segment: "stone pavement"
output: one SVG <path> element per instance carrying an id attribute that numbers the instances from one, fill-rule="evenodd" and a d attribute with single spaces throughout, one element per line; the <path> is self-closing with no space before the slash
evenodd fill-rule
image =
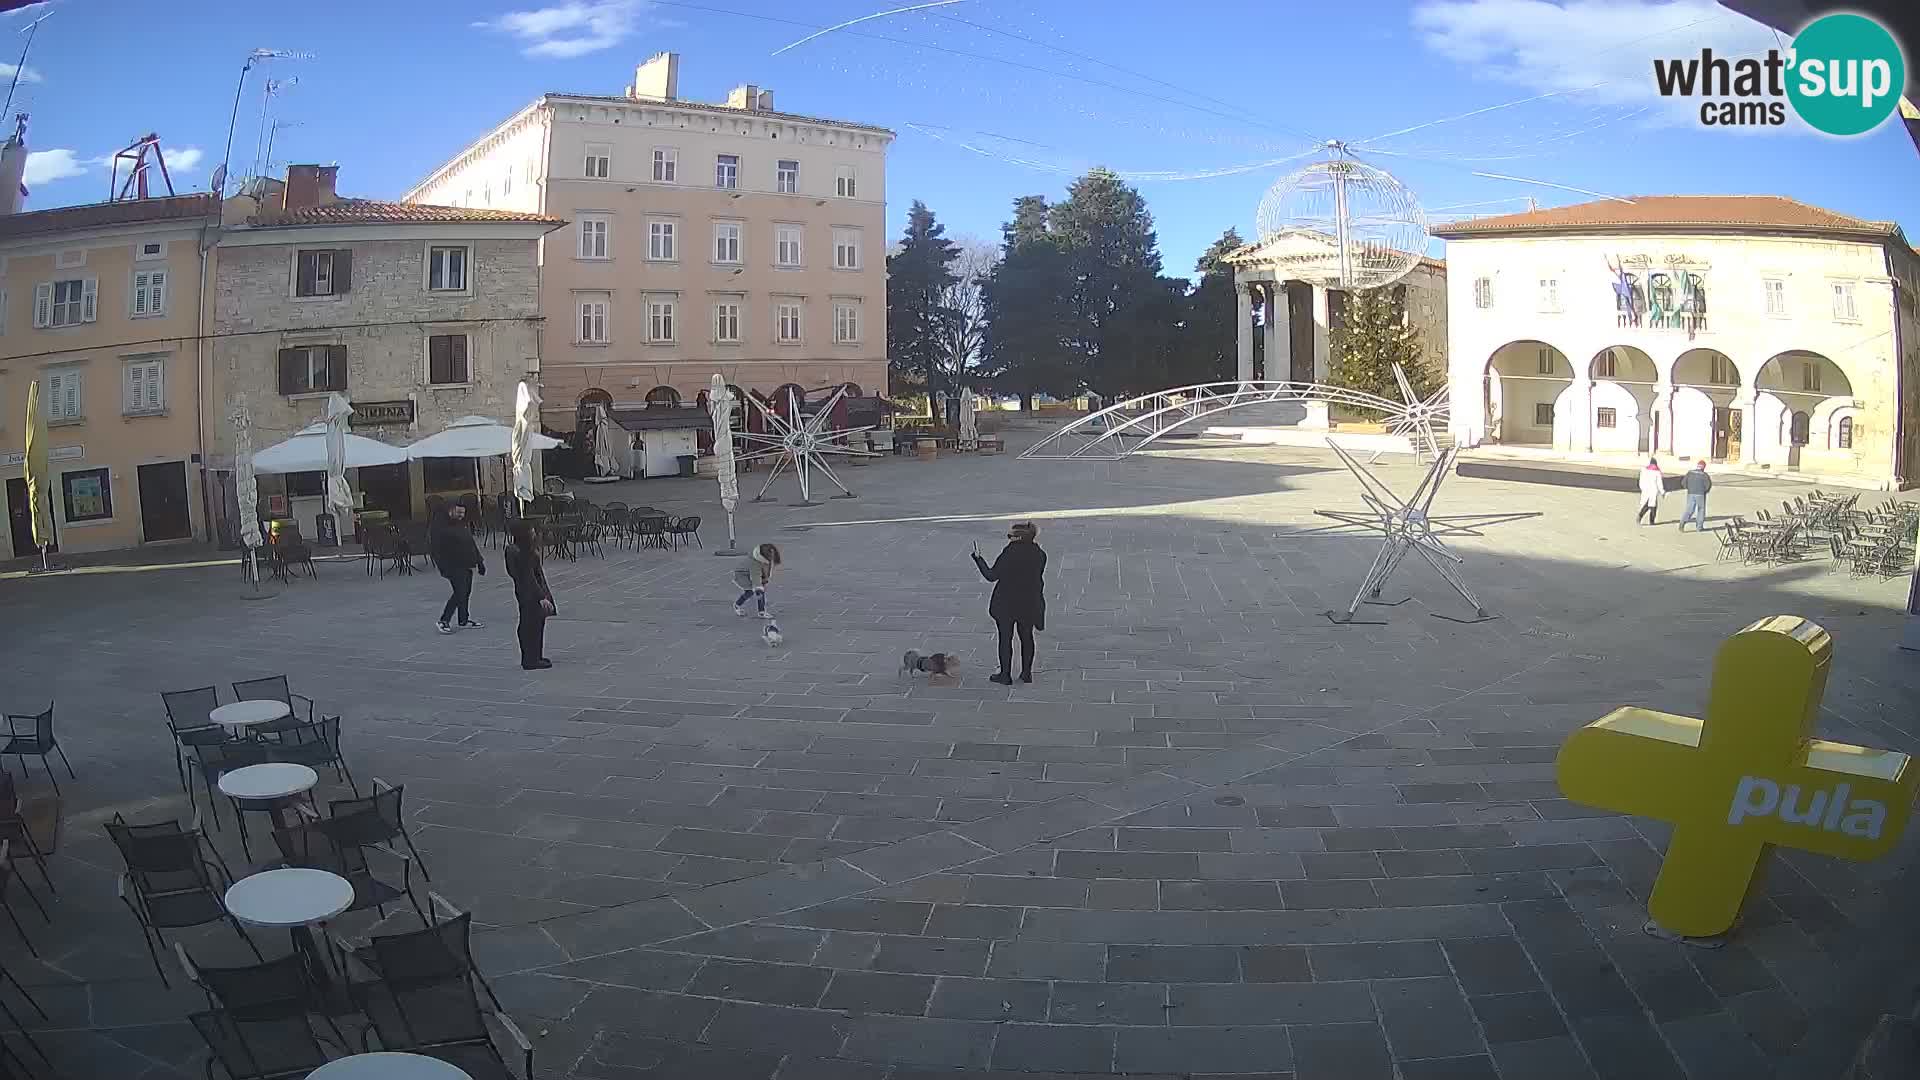
<path id="1" fill-rule="evenodd" d="M 1407 564 L 1389 588 L 1411 603 L 1362 609 L 1377 624 L 1334 627 L 1317 613 L 1346 602 L 1377 545 L 1311 511 L 1360 508 L 1352 480 L 1328 452 L 1185 443 L 1121 464 L 889 459 L 842 473 L 863 496 L 814 508 L 743 507 L 741 541 L 775 540 L 788 555 L 771 595 L 788 642 L 771 651 L 728 608 L 730 562 L 702 552 L 621 551 L 548 565 L 562 613 L 548 627 L 552 671 L 520 672 L 497 551 L 475 597 L 482 631 L 432 632 L 445 584 L 430 574 L 369 579 L 358 562 L 331 563 L 267 600 L 244 600 L 233 568 L 169 568 L 0 583 L 0 704 L 27 713 L 52 696 L 74 766 L 47 925 L 11 892 L 40 962 L 0 929 L 0 955 L 52 1015 L 30 1023 L 66 1078 L 197 1076 L 194 991 L 162 988 L 112 887 L 120 863 L 98 823 L 184 817 L 157 692 L 280 672 L 344 721 L 355 775 L 402 783 L 432 889 L 476 914 L 480 960 L 552 1079 L 1249 1075 L 1311 1079 L 1835 1076 L 1883 1009 L 1901 1009 L 1913 958 L 1914 845 L 1871 867 L 1789 855 L 1777 860 L 1731 944 L 1713 952 L 1659 942 L 1640 932 L 1663 829 L 1560 800 L 1551 761 L 1565 733 L 1623 703 L 1698 714 L 1717 642 L 1759 615 L 1805 614 L 1837 639 L 1822 734 L 1913 750 L 1920 667 L 1893 647 L 1905 583 L 1851 580 L 1820 562 L 1771 570 L 1715 561 L 1714 539 L 1631 525 L 1632 496 L 1450 479 L 1436 511 L 1519 515 L 1451 538 L 1496 622 L 1460 626 L 1461 605 L 1424 565 Z M 991 555 L 1010 521 L 1032 518 L 1049 553 L 1049 621 L 1033 686 L 994 686 L 985 587 L 964 557 L 972 541 Z M 650 481 L 592 494 L 707 516 L 708 551 L 724 537 L 710 481 Z M 961 652 L 964 678 L 947 688 L 896 674 L 905 648 Z M 1805 488 L 1743 479 L 1715 487 L 1715 516 L 1771 505 Z M 209 964 L 245 957 L 231 932 L 180 935 Z M 247 864 L 229 820 L 216 839 L 237 871 Z M 1421 470 L 1404 462 L 1380 470 L 1404 490 Z M 359 938 L 374 919 L 349 915 L 335 929 Z"/>

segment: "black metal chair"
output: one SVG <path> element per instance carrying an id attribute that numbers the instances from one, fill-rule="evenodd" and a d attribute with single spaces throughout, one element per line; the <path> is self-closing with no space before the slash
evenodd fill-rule
<path id="1" fill-rule="evenodd" d="M 31 827 L 23 813 L 14 780 L 10 773 L 0 770 L 0 841 L 15 843 L 26 850 L 34 862 L 50 892 L 58 894 L 49 877 L 45 856 L 32 834 Z"/>
<path id="2" fill-rule="evenodd" d="M 143 942 L 163 983 L 170 985 L 154 944 L 166 945 L 161 930 L 197 926 L 216 921 L 227 921 L 256 957 L 264 959 L 249 935 L 224 907 L 223 895 L 232 880 L 224 865 L 206 860 L 206 852 L 218 861 L 219 853 L 206 843 L 197 816 L 190 830 L 182 830 L 176 821 L 132 826 L 116 815 L 105 827 L 126 863 L 127 871 L 119 878 L 118 893 L 143 930 Z"/>
<path id="3" fill-rule="evenodd" d="M 371 796 L 329 801 L 327 828 L 338 843 L 365 847 L 399 838 L 420 867 L 426 880 L 431 880 L 431 874 L 406 828 L 403 812 L 404 785 L 394 786 L 375 776 Z"/>
<path id="4" fill-rule="evenodd" d="M 24 756 L 39 756 L 56 793 L 60 790 L 46 756 L 57 751 L 69 773 L 71 779 L 77 779 L 63 750 L 59 747 L 53 725 L 54 706 L 51 701 L 47 709 L 36 715 L 7 714 L 8 740 L 0 746 L 0 756 L 19 756 L 24 776 L 26 768 Z M 31 731 L 22 731 L 17 721 L 32 721 Z"/>
<path id="5" fill-rule="evenodd" d="M 371 1051 L 376 1038 L 381 1049 L 433 1056 L 462 1069 L 473 1080 L 517 1080 L 497 1049 L 485 1020 L 491 1015 L 521 1053 L 524 1079 L 533 1077 L 533 1047 L 517 1026 L 504 1013 L 483 1011 L 470 980 L 462 976 L 403 984 L 385 980 L 349 983 L 349 991 L 369 1023 L 363 1043 Z"/>
<path id="6" fill-rule="evenodd" d="M 644 516 L 634 513 L 631 526 L 636 547 L 646 547 L 665 548 L 669 518 L 663 514 Z"/>
<path id="7" fill-rule="evenodd" d="M 676 547 L 690 539 L 703 549 L 698 532 L 702 519 L 698 514 L 675 519 L 668 527 L 667 532 L 668 538 L 672 546 Z"/>
<path id="8" fill-rule="evenodd" d="M 397 531 L 388 526 L 374 526 L 364 529 L 362 543 L 368 576 L 372 576 L 377 568 L 382 578 L 390 567 L 397 572 L 407 572 L 412 569 L 405 543 Z"/>
<path id="9" fill-rule="evenodd" d="M 186 768 L 187 748 L 229 742 L 232 738 L 227 729 L 206 719 L 219 704 L 217 686 L 209 686 L 195 689 L 161 693 L 169 727 L 176 745 L 176 769 L 183 791 L 191 795 Z"/>
<path id="10" fill-rule="evenodd" d="M 348 881 L 353 888 L 353 901 L 344 911 L 349 912 L 373 908 L 384 920 L 386 904 L 406 900 L 425 921 L 425 916 L 412 890 L 410 876 L 413 859 L 381 843 L 363 845 L 341 840 L 328 827 L 328 820 L 311 819 L 292 826 L 277 825 L 273 831 L 274 840 L 286 866 L 322 870 L 336 874 Z M 403 871 L 403 883 L 397 887 L 375 876 L 366 858 L 368 848 L 400 861 Z"/>
<path id="11" fill-rule="evenodd" d="M 229 1080 L 302 1080 L 328 1060 L 305 1016 L 244 1020 L 222 1009 L 191 1014 L 188 1019 L 210 1049 L 211 1057 L 206 1070 L 209 1080 L 213 1079 L 216 1064 L 226 1071 Z"/>
<path id="12" fill-rule="evenodd" d="M 503 1009 L 498 996 L 474 962 L 471 950 L 471 913 L 462 911 L 438 893 L 429 892 L 427 925 L 420 930 L 372 937 L 366 947 L 354 948 L 335 938 L 334 947 L 389 983 L 404 985 L 470 976 L 477 981 L 497 1010 Z"/>
<path id="13" fill-rule="evenodd" d="M 312 724 L 298 726 L 286 732 L 282 742 L 270 749 L 270 756 L 272 761 L 302 764 L 317 770 L 323 767 L 333 767 L 338 781 L 347 783 L 357 796 L 357 786 L 340 750 L 340 734 L 341 716 L 324 717 Z"/>
<path id="14" fill-rule="evenodd" d="M 315 704 L 311 698 L 291 692 L 285 674 L 236 682 L 232 684 L 236 701 L 265 700 L 279 701 L 288 705 L 289 715 L 267 723 L 250 726 L 249 734 L 281 735 L 301 725 L 315 723 Z M 301 719 L 301 705 L 305 709 L 305 719 Z"/>
<path id="15" fill-rule="evenodd" d="M 273 750 L 267 744 L 246 740 L 236 740 L 230 742 L 193 747 L 192 768 L 200 777 L 208 799 L 208 808 L 217 831 L 222 828 L 216 795 L 216 788 L 220 776 L 227 772 L 273 760 Z M 193 792 L 189 785 L 190 805 L 198 809 Z"/>

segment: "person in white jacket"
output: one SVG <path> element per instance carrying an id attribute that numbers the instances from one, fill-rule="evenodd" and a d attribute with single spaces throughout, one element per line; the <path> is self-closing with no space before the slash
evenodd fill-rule
<path id="1" fill-rule="evenodd" d="M 1656 524 L 1658 504 L 1664 491 L 1664 477 L 1656 458 L 1650 458 L 1648 463 L 1639 475 L 1639 502 L 1636 514 L 1636 524 L 1644 517 L 1646 524 Z"/>

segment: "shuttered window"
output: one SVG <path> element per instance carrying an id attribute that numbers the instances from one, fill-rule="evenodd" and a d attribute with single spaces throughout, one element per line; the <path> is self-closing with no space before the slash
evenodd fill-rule
<path id="1" fill-rule="evenodd" d="M 48 421 L 81 419 L 84 415 L 83 409 L 84 401 L 82 373 L 76 370 L 49 372 L 43 385 L 44 407 Z"/>
<path id="2" fill-rule="evenodd" d="M 125 365 L 123 411 L 128 416 L 163 412 L 165 408 L 165 363 L 163 358 L 129 360 Z"/>
<path id="3" fill-rule="evenodd" d="M 97 302 L 97 280 L 92 278 L 41 282 L 35 287 L 35 328 L 64 327 L 95 321 Z"/>
<path id="4" fill-rule="evenodd" d="M 459 385 L 471 382 L 468 353 L 469 338 L 463 334 L 437 335 L 429 337 L 429 363 L 428 380 L 430 385 Z"/>
<path id="5" fill-rule="evenodd" d="M 278 382 L 281 395 L 290 395 L 347 390 L 347 351 L 345 345 L 315 345 L 281 349 L 278 354 Z"/>
<path id="6" fill-rule="evenodd" d="M 296 251 L 294 296 L 305 297 L 344 295 L 351 290 L 351 249 L 313 249 Z"/>
<path id="7" fill-rule="evenodd" d="M 165 314 L 167 275 L 165 270 L 152 270 L 138 271 L 133 274 L 131 314 L 135 317 L 151 316 Z"/>

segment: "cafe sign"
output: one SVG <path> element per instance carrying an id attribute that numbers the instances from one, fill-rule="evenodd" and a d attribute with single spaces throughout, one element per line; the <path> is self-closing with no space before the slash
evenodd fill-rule
<path id="1" fill-rule="evenodd" d="M 52 447 L 48 454 L 49 461 L 77 460 L 85 457 L 84 445 Z M 0 468 L 23 466 L 25 458 L 24 451 L 0 453 Z"/>
<path id="2" fill-rule="evenodd" d="M 411 399 L 405 400 L 373 402 L 351 402 L 353 412 L 349 422 L 352 427 L 400 425 L 411 425 L 415 418 L 415 403 Z"/>

